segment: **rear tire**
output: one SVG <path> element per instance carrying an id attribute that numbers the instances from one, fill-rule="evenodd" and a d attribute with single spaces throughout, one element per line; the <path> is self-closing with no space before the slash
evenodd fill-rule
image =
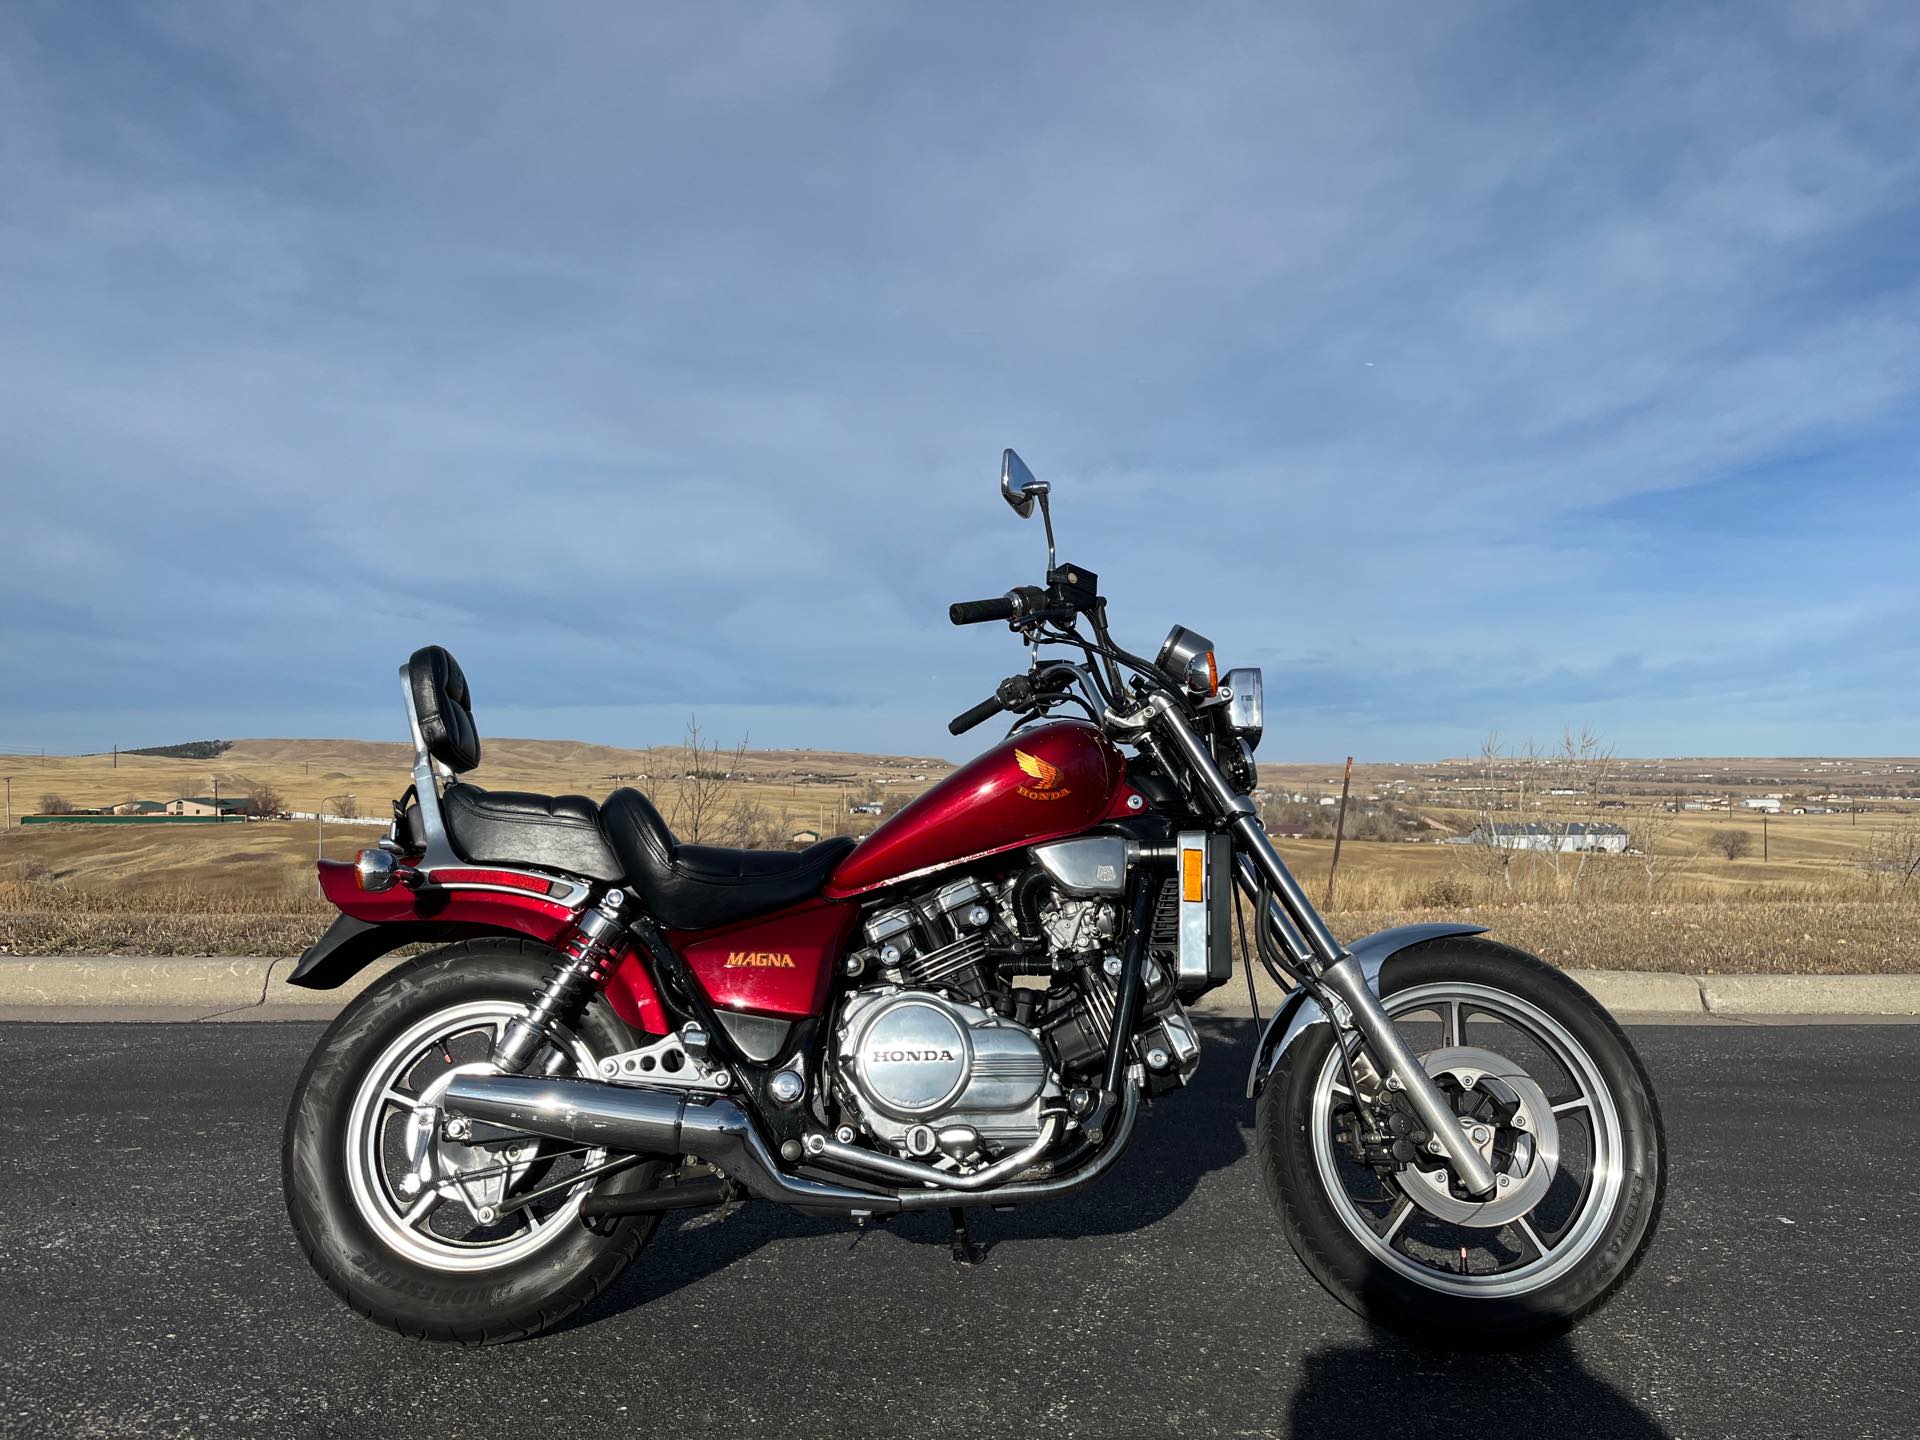
<path id="1" fill-rule="evenodd" d="M 1609 1299 L 1643 1258 L 1663 1206 L 1666 1168 L 1664 1131 L 1652 1087 L 1630 1041 L 1601 1006 L 1565 974 L 1522 952 L 1482 939 L 1446 939 L 1400 952 L 1384 970 L 1382 998 L 1390 1009 L 1436 999 L 1436 1024 L 1448 994 L 1484 997 L 1494 1008 L 1506 1001 L 1515 1015 L 1542 1014 L 1569 1046 L 1573 1075 L 1584 1057 L 1590 1078 L 1607 1092 L 1590 1103 L 1593 1162 L 1576 1200 L 1565 1199 L 1572 1173 L 1554 1176 L 1571 1217 L 1558 1234 L 1539 1224 L 1544 1250 L 1508 1228 L 1471 1229 L 1443 1221 L 1379 1181 L 1381 1200 L 1356 1199 L 1371 1173 L 1348 1161 L 1337 1143 L 1315 1145 L 1315 1133 L 1344 1089 L 1331 1025 L 1312 1025 L 1292 1046 L 1262 1092 L 1258 1108 L 1257 1155 L 1266 1189 L 1296 1254 L 1328 1291 L 1360 1315 L 1429 1342 L 1464 1349 L 1525 1342 L 1563 1331 Z M 1489 1261 L 1511 1251 L 1513 1269 L 1476 1274 L 1469 1253 L 1458 1275 L 1445 1270 L 1455 1241 Z M 1454 1014 L 1454 1035 L 1438 1034 L 1443 1044 L 1472 1045 L 1471 1008 Z M 1339 1173 L 1360 1177 L 1343 1200 L 1333 1192 Z M 1582 1106 L 1561 1101 L 1548 1114 L 1576 1117 Z M 1548 1202 L 1545 1196 L 1513 1224 L 1532 1223 Z M 1427 1259 L 1444 1255 L 1425 1280 L 1418 1278 Z M 1356 1223 L 1375 1232 L 1371 1241 L 1360 1236 Z M 1401 1205 L 1408 1211 L 1396 1230 L 1394 1216 Z M 1556 1274 L 1552 1256 L 1567 1257 Z"/>
<path id="2" fill-rule="evenodd" d="M 364 1165 L 378 1162 L 381 1138 L 366 1139 L 367 1087 L 385 1081 L 372 1072 L 412 1036 L 433 1033 L 434 1017 L 521 1013 L 550 972 L 557 954 L 529 941 L 492 937 L 445 947 L 407 962 L 376 982 L 346 1008 L 317 1044 L 294 1091 L 283 1145 L 283 1176 L 289 1216 L 306 1256 L 329 1286 L 359 1314 L 411 1337 L 478 1345 L 522 1338 L 552 1327 L 590 1301 L 617 1278 L 657 1230 L 659 1216 L 620 1217 L 591 1230 L 577 1218 L 575 1191 L 561 1194 L 562 1210 L 543 1239 L 529 1220 L 527 1237 L 464 1256 L 432 1234 L 408 1251 L 382 1206 L 400 1203 Z M 579 1048 L 596 1059 L 637 1044 L 628 1028 L 597 998 L 574 1031 Z M 598 1194 L 624 1194 L 654 1187 L 663 1169 L 662 1161 L 646 1161 L 598 1181 Z M 523 1193 L 539 1185 L 550 1167 L 542 1158 L 514 1181 Z"/>

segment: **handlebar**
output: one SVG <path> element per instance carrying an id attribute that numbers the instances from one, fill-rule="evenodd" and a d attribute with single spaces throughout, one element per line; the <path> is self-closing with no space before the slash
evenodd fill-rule
<path id="1" fill-rule="evenodd" d="M 949 612 L 951 623 L 958 626 L 996 621 L 1009 621 L 1015 619 L 1021 611 L 1018 602 L 1011 596 L 1001 596 L 988 599 L 958 602 L 951 605 Z"/>
<path id="2" fill-rule="evenodd" d="M 957 736 L 971 729 L 1005 709 L 997 696 L 991 696 L 958 715 L 949 724 L 950 734 Z"/>
<path id="3" fill-rule="evenodd" d="M 994 694 L 953 719 L 949 725 L 950 733 L 957 736 L 1003 711 L 1012 712 L 1027 709 L 1033 699 L 1033 687 L 1026 676 L 1016 675 L 1003 680 Z"/>

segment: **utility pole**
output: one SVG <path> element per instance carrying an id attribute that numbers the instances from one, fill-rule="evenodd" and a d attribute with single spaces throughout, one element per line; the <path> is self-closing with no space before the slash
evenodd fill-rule
<path id="1" fill-rule="evenodd" d="M 1762 816 L 1763 844 L 1763 863 L 1767 863 L 1770 858 L 1768 814 L 1763 811 Z"/>
<path id="2" fill-rule="evenodd" d="M 212 778 L 213 819 L 217 822 L 221 819 L 219 802 L 218 777 L 216 772 Z"/>
<path id="3" fill-rule="evenodd" d="M 117 769 L 117 741 L 113 746 L 113 751 L 112 768 Z"/>
<path id="4" fill-rule="evenodd" d="M 1335 883 L 1344 831 L 1344 821 L 1347 810 L 1353 764 L 1353 757 L 1349 756 L 1346 760 L 1341 797 L 1337 814 L 1334 841 L 1325 908 L 1332 910 Z"/>
<path id="5" fill-rule="evenodd" d="M 4 826 L 0 826 L 0 828 L 11 829 L 11 789 L 12 775 L 4 776 L 5 790 Z"/>

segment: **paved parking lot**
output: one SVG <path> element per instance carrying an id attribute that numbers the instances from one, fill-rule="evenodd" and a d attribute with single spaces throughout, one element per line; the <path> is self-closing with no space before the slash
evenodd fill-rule
<path id="1" fill-rule="evenodd" d="M 837 1435 L 941 1435 L 1638 1434 L 1789 1436 L 1906 1432 L 1915 1425 L 1920 1279 L 1920 1121 L 1904 1087 L 1920 1074 L 1920 1026 L 1637 1027 L 1667 1113 L 1674 1175 L 1663 1236 L 1627 1293 L 1567 1340 L 1522 1354 L 1461 1357 L 1420 1352 L 1370 1329 L 1323 1294 L 1292 1258 L 1259 1192 L 1249 1157 L 1245 1022 L 1206 1021 L 1207 1053 L 1194 1089 L 1155 1105 L 1124 1161 L 1103 1186 L 1057 1205 L 979 1219 L 988 1263 L 968 1272 L 949 1261 L 943 1216 L 909 1217 L 867 1233 L 762 1207 L 672 1220 L 624 1281 L 567 1329 L 531 1342 L 474 1353 L 403 1341 L 347 1312 L 308 1270 L 286 1223 L 279 1192 L 278 1146 L 284 1102 L 316 1025 L 0 1025 L 9 1099 L 0 1109 L 0 1429 L 10 1435 Z"/>

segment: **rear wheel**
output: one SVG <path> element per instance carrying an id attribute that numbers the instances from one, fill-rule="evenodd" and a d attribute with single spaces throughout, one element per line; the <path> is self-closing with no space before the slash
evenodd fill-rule
<path id="1" fill-rule="evenodd" d="M 1630 1042 L 1596 1001 L 1564 974 L 1518 951 L 1486 941 L 1453 938 L 1396 955 L 1384 974 L 1383 1003 L 1452 1104 L 1464 1132 L 1491 1162 L 1500 1187 L 1487 1197 L 1466 1196 L 1429 1141 L 1409 1164 L 1369 1165 L 1353 1155 L 1354 1087 L 1378 1097 L 1378 1079 L 1357 1047 L 1351 1076 L 1329 1025 L 1314 1025 L 1294 1044 L 1262 1094 L 1257 1129 L 1262 1174 L 1295 1251 L 1327 1289 L 1360 1314 L 1429 1339 L 1462 1346 L 1512 1342 L 1561 1330 L 1609 1298 L 1643 1256 L 1663 1204 L 1665 1141 L 1652 1089 Z"/>
<path id="2" fill-rule="evenodd" d="M 597 1177 L 595 1171 L 622 1158 L 533 1136 L 483 1136 L 463 1145 L 442 1137 L 437 1099 L 454 1075 L 492 1072 L 491 1047 L 506 1025 L 524 1013 L 557 956 L 541 946 L 503 938 L 457 944 L 406 963 L 368 988 L 322 1037 L 298 1082 L 288 1119 L 282 1163 L 290 1218 L 310 1260 L 329 1285 L 358 1312 L 406 1334 L 473 1344 L 520 1337 L 548 1328 L 593 1298 L 621 1272 L 657 1228 L 658 1216 L 619 1218 L 589 1229 L 579 1215 L 588 1192 L 627 1193 L 657 1184 L 662 1163 L 648 1160 Z M 574 1031 L 536 1053 L 528 1073 L 594 1074 L 596 1062 L 634 1043 L 625 1026 L 596 1000 Z"/>

